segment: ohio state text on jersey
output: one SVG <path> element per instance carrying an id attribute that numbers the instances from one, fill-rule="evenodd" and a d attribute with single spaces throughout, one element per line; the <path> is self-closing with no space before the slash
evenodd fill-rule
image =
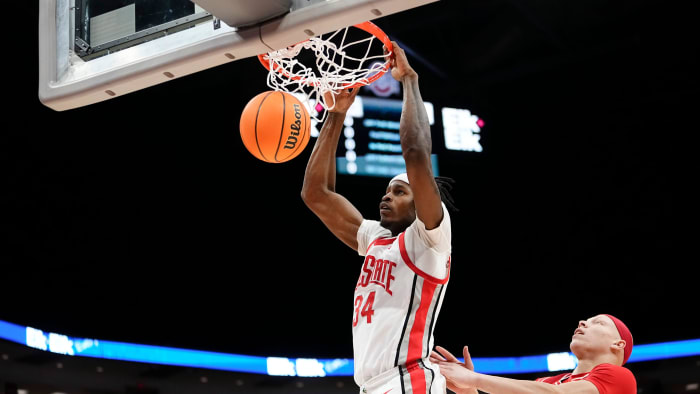
<path id="1" fill-rule="evenodd" d="M 406 384 L 429 387 L 436 371 L 424 366 L 433 346 L 433 332 L 440 309 L 449 277 L 451 245 L 451 225 L 449 215 L 443 203 L 443 220 L 437 228 L 430 230 L 418 219 L 402 233 L 395 237 L 376 221 L 364 220 L 358 231 L 358 253 L 365 256 L 354 294 L 353 336 L 355 371 L 355 381 L 360 387 L 371 378 L 397 367 Z"/>

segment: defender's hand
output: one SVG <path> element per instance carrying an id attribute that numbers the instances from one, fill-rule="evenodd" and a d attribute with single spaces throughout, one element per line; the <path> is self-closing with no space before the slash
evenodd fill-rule
<path id="1" fill-rule="evenodd" d="M 445 377 L 448 389 L 460 394 L 473 393 L 477 392 L 474 387 L 476 383 L 477 374 L 457 363 L 453 363 L 441 362 L 439 365 L 441 374 Z"/>
<path id="2" fill-rule="evenodd" d="M 460 394 L 476 394 L 479 392 L 475 389 L 470 387 L 465 387 L 454 380 L 457 375 L 451 367 L 447 368 L 442 366 L 449 364 L 455 367 L 460 367 L 472 371 L 475 369 L 467 346 L 464 346 L 463 351 L 464 363 L 460 363 L 458 359 L 447 350 L 440 346 L 436 346 L 435 350 L 431 352 L 430 359 L 431 362 L 439 365 L 441 369 L 441 373 L 446 379 L 447 387 L 454 392 Z"/>

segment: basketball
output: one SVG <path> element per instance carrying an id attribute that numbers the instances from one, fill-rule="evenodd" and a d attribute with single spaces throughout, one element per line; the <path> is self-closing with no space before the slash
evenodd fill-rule
<path id="1" fill-rule="evenodd" d="M 243 110 L 240 120 L 240 132 L 242 140 L 247 150 L 254 156 L 263 161 L 273 163 L 280 163 L 288 161 L 299 155 L 303 151 L 310 139 L 310 116 L 302 102 L 290 93 L 279 91 L 267 91 L 259 94 L 249 101 Z"/>

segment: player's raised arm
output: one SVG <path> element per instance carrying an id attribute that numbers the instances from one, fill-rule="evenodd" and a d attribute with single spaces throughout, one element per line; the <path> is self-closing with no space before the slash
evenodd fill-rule
<path id="1" fill-rule="evenodd" d="M 407 175 L 413 192 L 417 217 L 424 223 L 427 229 L 436 228 L 441 222 L 443 215 L 440 193 L 434 178 L 431 161 L 432 145 L 430 127 L 426 110 L 419 90 L 418 75 L 409 64 L 404 51 L 393 41 L 392 77 L 403 84 L 404 93 L 402 114 L 400 121 L 400 138 L 403 155 L 407 170 Z"/>
<path id="2" fill-rule="evenodd" d="M 314 147 L 306 169 L 301 195 L 304 202 L 321 220 L 334 235 L 351 248 L 357 251 L 357 232 L 363 220 L 361 213 L 343 196 L 335 192 L 336 170 L 336 152 L 340 134 L 343 128 L 343 123 L 347 112 L 359 90 L 358 87 L 351 92 L 346 90 L 339 93 L 335 98 L 335 106 L 329 113 Z"/>

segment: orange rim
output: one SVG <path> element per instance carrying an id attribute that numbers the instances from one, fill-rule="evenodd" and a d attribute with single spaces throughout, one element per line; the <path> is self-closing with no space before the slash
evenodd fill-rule
<path id="1" fill-rule="evenodd" d="M 390 53 L 393 52 L 393 46 L 389 38 L 380 28 L 370 21 L 367 21 L 362 23 L 354 25 L 353 26 L 377 37 L 384 45 Z M 348 86 L 344 86 L 343 89 L 349 88 L 353 88 L 368 85 L 372 83 L 378 79 L 388 71 L 390 67 L 391 60 L 387 59 L 381 69 L 371 76 Z M 276 63 L 263 58 L 268 54 L 259 54 L 258 58 L 262 65 L 269 71 L 271 67 L 270 62 L 272 65 L 273 71 L 293 80 L 300 80 L 301 78 L 297 76 L 291 76 Z M 306 82 L 307 85 L 313 86 L 313 82 Z M 308 41 L 308 40 L 300 42 L 300 43 Z"/>

